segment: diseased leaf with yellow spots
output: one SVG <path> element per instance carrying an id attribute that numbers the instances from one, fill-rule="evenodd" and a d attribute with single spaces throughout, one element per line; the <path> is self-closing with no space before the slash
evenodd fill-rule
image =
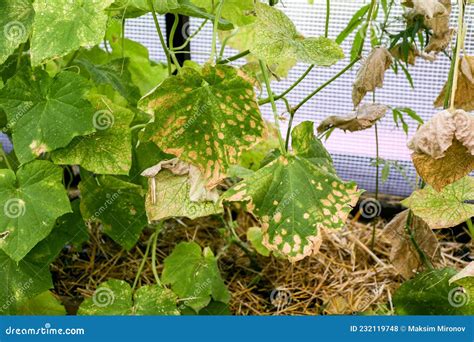
<path id="1" fill-rule="evenodd" d="M 361 193 L 353 182 L 345 183 L 335 174 L 333 168 L 326 165 L 331 161 L 322 157 L 327 153 L 322 145 L 314 137 L 313 132 L 307 129 L 312 125 L 304 123 L 302 127 L 294 128 L 298 132 L 306 131 L 314 141 L 309 143 L 309 138 L 300 137 L 293 144 L 295 154 L 291 155 L 281 156 L 226 192 L 222 197 L 222 201 L 232 201 L 247 202 L 246 208 L 258 217 L 262 224 L 263 236 L 263 245 L 274 252 L 285 256 L 291 261 L 298 261 L 311 254 L 314 248 L 318 248 L 320 229 L 326 228 L 333 229 L 342 228 L 352 208 L 356 203 Z"/>
<path id="2" fill-rule="evenodd" d="M 140 104 L 141 108 L 153 114 L 156 118 L 145 130 L 144 138 L 152 141 L 164 151 L 199 167 L 203 173 L 209 188 L 216 186 L 225 177 L 229 166 L 236 164 L 242 151 L 251 147 L 258 142 L 263 135 L 264 125 L 256 100 L 254 89 L 239 70 L 229 66 L 221 66 L 213 67 L 208 65 L 203 68 L 202 73 L 190 68 L 183 68 L 178 76 L 168 78 L 157 88 L 142 100 Z"/>

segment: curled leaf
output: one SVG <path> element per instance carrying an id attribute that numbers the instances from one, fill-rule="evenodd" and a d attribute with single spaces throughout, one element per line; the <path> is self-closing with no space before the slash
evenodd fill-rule
<path id="1" fill-rule="evenodd" d="M 420 269 L 423 265 L 418 253 L 415 249 L 406 230 L 407 221 L 410 210 L 405 210 L 393 218 L 385 227 L 385 232 L 391 241 L 392 244 L 390 254 L 390 260 L 399 274 L 408 279 L 414 276 Z M 436 259 L 440 257 L 439 249 L 439 245 L 436 237 L 427 224 L 420 218 L 413 216 L 412 223 L 410 228 L 417 243 L 426 256 L 432 260 Z"/>
<path id="2" fill-rule="evenodd" d="M 437 16 L 446 14 L 447 10 L 441 2 L 437 0 L 412 0 L 413 7 L 417 14 L 423 15 L 427 19 L 431 19 Z"/>
<path id="3" fill-rule="evenodd" d="M 451 0 L 439 0 L 435 6 L 437 12 L 431 17 L 426 17 L 424 22 L 427 27 L 431 29 L 433 33 L 430 37 L 429 42 L 425 50 L 426 53 L 435 52 L 440 52 L 446 49 L 451 41 L 453 36 L 454 30 L 449 27 L 451 11 Z"/>
<path id="4" fill-rule="evenodd" d="M 474 156 L 456 139 L 454 139 L 453 144 L 445 151 L 445 156 L 439 159 L 436 159 L 426 154 L 416 152 L 412 154 L 412 159 L 415 167 L 418 173 L 426 183 L 430 185 L 438 191 L 440 191 L 443 187 L 460 179 L 469 174 L 474 168 Z"/>
<path id="5" fill-rule="evenodd" d="M 142 176 L 149 177 L 149 182 L 148 193 L 146 199 L 146 210 L 149 221 L 157 221 L 173 217 L 177 217 L 181 216 L 193 219 L 222 212 L 222 209 L 216 203 L 219 197 L 219 195 L 216 189 L 210 190 L 206 188 L 205 178 L 198 168 L 177 158 L 163 161 L 154 166 L 143 171 Z"/>
<path id="6" fill-rule="evenodd" d="M 459 109 L 463 109 L 466 111 L 473 111 L 474 109 L 474 56 L 464 56 L 461 61 L 460 66 L 458 72 L 458 80 L 456 92 L 454 102 L 455 107 Z M 448 87 L 447 83 L 443 88 L 440 94 L 436 100 L 434 104 L 437 107 L 441 107 L 443 106 L 446 93 Z"/>
<path id="7" fill-rule="evenodd" d="M 443 111 L 435 115 L 418 130 L 407 146 L 414 151 L 412 157 L 415 167 L 422 178 L 435 189 L 439 191 L 445 186 L 454 182 L 462 178 L 471 172 L 474 168 L 474 117 L 462 110 L 457 110 L 453 112 L 447 111 Z"/>
<path id="8" fill-rule="evenodd" d="M 384 117 L 388 109 L 387 106 L 379 104 L 365 104 L 358 107 L 357 110 L 348 116 L 330 116 L 323 120 L 317 129 L 318 133 L 322 133 L 333 127 L 341 129 L 345 131 L 347 130 L 351 132 L 363 130 L 370 128 L 379 120 Z"/>
<path id="9" fill-rule="evenodd" d="M 378 47 L 372 50 L 372 51 L 362 65 L 357 75 L 353 88 L 352 95 L 354 106 L 358 106 L 367 93 L 383 86 L 385 71 L 391 66 L 393 59 L 389 51 L 384 47 Z"/>
<path id="10" fill-rule="evenodd" d="M 444 157 L 446 151 L 452 144 L 455 138 L 466 147 L 471 154 L 474 154 L 474 116 L 465 112 L 464 110 L 457 110 L 453 112 L 447 111 L 439 112 L 423 125 L 420 128 L 408 144 L 408 147 L 415 152 L 419 152 L 427 154 L 437 159 Z"/>

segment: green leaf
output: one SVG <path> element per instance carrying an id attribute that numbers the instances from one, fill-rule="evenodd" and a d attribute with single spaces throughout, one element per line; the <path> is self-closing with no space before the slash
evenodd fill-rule
<path id="1" fill-rule="evenodd" d="M 112 48 L 112 52 L 111 56 L 114 58 L 121 58 L 125 57 L 129 59 L 128 67 L 133 83 L 139 87 L 141 95 L 145 95 L 151 90 L 165 79 L 168 75 L 166 64 L 157 64 L 149 60 L 149 53 L 146 47 L 132 40 L 124 38 L 122 40 L 122 31 L 121 22 L 116 20 L 112 22 L 112 24 L 107 33 L 107 38 L 109 43 Z"/>
<path id="2" fill-rule="evenodd" d="M 74 1 L 66 0 L 36 0 L 33 5 L 36 15 L 33 25 L 33 33 L 31 43 L 31 57 L 32 65 L 36 66 L 49 59 L 61 57 L 81 47 L 98 45 L 101 42 L 105 34 L 106 26 L 108 17 L 104 10 L 114 1 L 112 0 L 93 1 L 83 0 L 78 0 Z"/>
<path id="3" fill-rule="evenodd" d="M 66 311 L 64 307 L 50 291 L 46 291 L 33 298 L 22 301 L 18 306 L 15 311 L 15 315 L 54 316 L 61 316 L 66 315 Z"/>
<path id="4" fill-rule="evenodd" d="M 364 20 L 365 16 L 370 8 L 370 4 L 369 4 L 362 6 L 353 16 L 346 27 L 345 27 L 337 37 L 336 39 L 336 43 L 341 44 Z"/>
<path id="5" fill-rule="evenodd" d="M 66 245 L 72 245 L 79 246 L 89 238 L 88 231 L 79 209 L 80 200 L 76 200 L 71 203 L 73 211 L 72 213 L 68 213 L 57 219 L 55 226 L 49 235 L 43 240 L 38 243 L 27 256 L 28 260 L 34 263 L 48 265 L 55 260 Z"/>
<path id="6" fill-rule="evenodd" d="M 268 256 L 270 255 L 270 251 L 264 246 L 262 242 L 263 240 L 263 233 L 261 228 L 259 227 L 250 227 L 247 232 L 247 239 L 251 244 L 254 249 L 260 254 L 264 256 Z"/>
<path id="7" fill-rule="evenodd" d="M 34 16 L 34 12 L 31 0 L 0 0 L 0 8 L 2 9 L 0 13 L 0 24 L 1 32 L 0 47 L 0 65 L 4 63 L 11 54 L 18 48 L 20 44 L 24 43 L 28 40 L 31 30 Z"/>
<path id="8" fill-rule="evenodd" d="M 99 176 L 97 177 L 88 177 L 82 180 L 79 186 L 82 198 L 81 205 L 81 213 L 86 220 L 97 220 L 101 222 L 104 228 L 104 232 L 108 235 L 116 242 L 129 251 L 134 246 L 138 239 L 142 230 L 147 224 L 144 204 L 143 191 L 140 186 L 120 180 L 111 176 Z"/>
<path id="9" fill-rule="evenodd" d="M 90 99 L 96 110 L 94 117 L 94 125 L 98 132 L 82 137 L 77 137 L 65 148 L 52 152 L 52 159 L 56 164 L 79 165 L 92 172 L 99 174 L 107 174 L 128 175 L 132 162 L 132 151 L 130 125 L 134 117 L 134 113 L 127 109 L 117 105 L 104 96 L 98 95 L 93 95 Z"/>
<path id="10" fill-rule="evenodd" d="M 141 287 L 132 296 L 132 290 L 130 286 L 127 282 L 120 280 L 113 279 L 103 283 L 97 288 L 92 297 L 85 300 L 79 308 L 78 315 L 175 315 L 180 315 L 176 307 L 177 297 L 172 291 L 162 288 L 157 285 L 150 285 Z"/>
<path id="11" fill-rule="evenodd" d="M 226 177 L 226 173 L 230 165 L 237 164 L 242 150 L 251 148 L 263 135 L 264 127 L 252 85 L 242 77 L 237 69 L 229 66 L 221 66 L 213 67 L 208 65 L 204 67 L 202 75 L 192 68 L 183 68 L 178 76 L 174 76 L 167 79 L 154 91 L 141 100 L 141 107 L 154 114 L 155 118 L 160 118 L 146 127 L 144 138 L 154 142 L 165 152 L 175 155 L 182 160 L 198 166 L 204 174 L 210 188 L 216 185 Z"/>
<path id="12" fill-rule="evenodd" d="M 410 117 L 418 123 L 422 125 L 424 122 L 424 121 L 416 112 L 411 109 L 406 107 L 407 108 L 401 108 L 400 110 L 404 112 Z"/>
<path id="13" fill-rule="evenodd" d="M 244 26 L 252 23 L 256 19 L 248 14 L 254 9 L 254 0 L 225 0 L 222 6 L 221 16 L 237 26 Z M 218 5 L 216 1 L 210 0 L 192 0 L 192 3 L 199 7 L 206 9 L 209 13 L 213 13 L 213 5 L 214 3 L 216 8 Z"/>
<path id="14" fill-rule="evenodd" d="M 40 241 L 47 237 L 53 228 L 56 220 L 59 216 L 71 211 L 68 197 L 62 182 L 62 169 L 46 161 L 35 161 L 21 167 L 16 174 L 9 170 L 0 170 L 0 208 L 4 208 L 0 220 L 0 231 L 4 236 L 0 241 L 0 248 L 16 261 L 20 260 Z"/>
<path id="15" fill-rule="evenodd" d="M 460 287 L 456 284 L 449 284 L 449 279 L 457 273 L 456 269 L 448 268 L 436 270 L 430 270 L 419 274 L 414 278 L 402 284 L 398 291 L 394 294 L 393 301 L 396 313 L 400 315 L 470 315 L 474 314 L 474 303 L 471 299 L 474 295 L 472 288 L 464 287 Z"/>
<path id="16" fill-rule="evenodd" d="M 109 84 L 121 95 L 129 101 L 132 105 L 136 105 L 140 97 L 140 90 L 133 84 L 131 75 L 128 69 L 130 62 L 129 58 L 118 58 L 103 64 L 95 64 L 85 59 L 79 59 L 74 62 L 82 68 L 87 71 L 91 78 L 97 85 L 104 84 Z"/>
<path id="17" fill-rule="evenodd" d="M 290 60 L 297 60 L 301 62 L 325 66 L 330 66 L 345 57 L 342 49 L 333 41 L 325 37 L 311 38 L 305 38 L 298 33 L 296 28 L 289 18 L 281 11 L 275 8 L 259 2 L 255 6 L 257 16 L 257 20 L 255 24 L 255 40 L 253 45 L 250 50 L 256 57 L 263 60 L 268 64 L 277 64 Z"/>
<path id="18" fill-rule="evenodd" d="M 17 262 L 10 258 L 4 252 L 0 251 L 0 279 L 2 279 L 2 286 L 0 286 L 0 314 L 15 314 L 17 305 L 27 299 L 32 298 L 43 292 L 53 288 L 53 284 L 49 270 L 49 265 L 35 263 L 30 260 L 31 253 L 24 259 L 17 263 Z"/>
<path id="19" fill-rule="evenodd" d="M 336 172 L 333 166 L 333 161 L 331 156 L 319 139 L 314 137 L 314 123 L 306 120 L 294 128 L 291 135 L 292 139 L 292 146 L 294 153 L 300 157 L 307 159 L 317 166 L 329 172 L 335 173 Z"/>
<path id="20" fill-rule="evenodd" d="M 13 134 L 13 142 L 18 159 L 23 163 L 29 162 L 42 154 L 68 145 L 74 137 L 89 134 L 94 132 L 93 120 L 94 110 L 90 104 L 83 97 L 89 89 L 89 85 L 83 77 L 71 72 L 62 72 L 52 79 L 47 73 L 38 69 L 34 74 L 20 73 L 8 81 L 5 87 L 0 90 L 0 105 L 6 112 Z"/>
<path id="21" fill-rule="evenodd" d="M 217 301 L 228 303 L 229 299 L 229 294 L 220 275 L 216 260 L 211 250 L 206 247 L 202 252 L 199 245 L 194 242 L 181 242 L 175 248 L 171 254 L 164 261 L 164 267 L 162 275 L 162 281 L 166 284 L 171 284 L 172 290 L 181 298 L 186 298 L 184 305 L 189 306 L 197 312 L 208 305 L 212 298 Z"/>
<path id="22" fill-rule="evenodd" d="M 360 193 L 354 183 L 346 183 L 340 180 L 334 172 L 329 160 L 324 157 L 327 153 L 314 136 L 307 123 L 295 129 L 296 143 L 293 147 L 295 155 L 280 156 L 248 178 L 228 190 L 221 198 L 225 201 L 247 202 L 246 209 L 258 217 L 261 223 L 263 232 L 263 245 L 270 250 L 285 256 L 291 261 L 298 261 L 311 254 L 320 242 L 319 230 L 325 228 L 333 229 L 342 228 L 353 206 L 357 203 Z M 306 138 L 299 134 L 305 131 L 310 135 Z"/>
<path id="23" fill-rule="evenodd" d="M 415 191 L 410 197 L 402 201 L 401 203 L 412 210 L 414 214 L 422 218 L 432 229 L 453 227 L 461 223 L 474 216 L 474 205 L 467 202 L 474 200 L 474 177 L 467 176 L 454 183 L 448 185 L 438 192 L 430 186 L 420 190 Z"/>
<path id="24" fill-rule="evenodd" d="M 190 198 L 191 184 L 189 175 L 176 175 L 167 170 L 163 170 L 154 177 L 149 180 L 149 190 L 145 204 L 147 215 L 149 221 L 159 221 L 175 217 L 186 217 L 192 219 L 208 216 L 215 214 L 222 213 L 223 211 L 222 207 L 211 201 L 192 201 Z M 153 202 L 153 198 L 156 198 L 156 203 Z M 153 189 L 156 192 L 153 194 Z"/>

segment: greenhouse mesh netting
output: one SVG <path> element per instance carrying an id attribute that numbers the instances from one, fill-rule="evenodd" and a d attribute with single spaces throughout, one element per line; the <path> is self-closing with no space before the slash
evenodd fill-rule
<path id="1" fill-rule="evenodd" d="M 434 68 L 430 62 L 418 59 L 415 66 L 409 68 L 415 88 L 410 90 L 407 79 L 401 70 L 398 75 L 388 71 L 383 89 L 376 91 L 376 101 L 394 107 L 409 107 L 426 121 L 438 110 L 433 108 L 433 102 L 445 82 L 449 69 L 449 59 L 443 55 L 439 55 Z M 376 155 L 375 146 L 375 131 L 373 129 L 352 133 L 346 133 L 336 130 L 325 143 L 334 160 L 337 171 L 342 178 L 356 181 L 360 187 L 370 192 L 375 191 L 375 168 L 373 162 Z M 416 174 L 410 159 L 410 152 L 406 146 L 407 140 L 415 131 L 418 125 L 415 121 L 408 119 L 409 132 L 407 136 L 401 128 L 397 128 L 390 113 L 378 124 L 379 146 L 380 158 L 396 162 L 400 167 L 398 171 L 392 168 L 388 180 L 380 186 L 380 193 L 403 196 L 409 195 L 416 181 Z M 351 71 L 339 78 L 300 109 L 295 119 L 295 124 L 308 119 L 317 123 L 329 115 L 344 115 L 350 113 L 353 107 L 351 99 L 351 87 L 346 85 L 353 83 L 358 67 L 354 67 Z M 323 33 L 326 12 L 325 1 L 316 1 L 309 5 L 307 0 L 285 0 L 279 6 L 296 24 L 299 31 L 306 36 L 318 36 Z M 143 44 L 149 49 L 152 59 L 164 61 L 165 57 L 161 49 L 151 15 L 127 21 L 126 36 Z M 315 68 L 310 74 L 287 98 L 294 105 L 317 87 L 329 79 L 349 62 L 349 56 L 331 68 Z M 349 1 L 332 1 L 332 17 L 330 37 L 334 39 L 347 24 L 352 14 L 368 1 L 353 0 Z M 212 26 L 209 22 L 193 40 L 191 47 L 191 59 L 202 64 L 207 61 L 211 44 Z M 288 78 L 273 84 L 273 89 L 277 94 L 284 90 L 296 80 L 306 69 L 308 65 L 298 64 L 290 72 Z M 185 31 L 193 33 L 200 25 L 202 20 L 192 19 Z M 342 45 L 348 56 L 353 39 L 350 36 Z M 474 52 L 474 40 L 471 32 L 466 48 L 470 52 Z M 264 116 L 270 120 L 271 111 L 268 105 L 264 110 Z M 10 143 L 0 136 L 6 150 L 12 149 Z M 474 22 L 474 12 L 471 6 L 467 17 Z M 230 56 L 238 52 L 228 49 L 226 56 Z M 165 27 L 164 18 L 160 17 L 161 26 Z M 279 112 L 284 113 L 285 109 L 281 107 Z M 284 121 L 281 129 L 286 129 Z M 391 25 L 392 30 L 398 28 Z"/>

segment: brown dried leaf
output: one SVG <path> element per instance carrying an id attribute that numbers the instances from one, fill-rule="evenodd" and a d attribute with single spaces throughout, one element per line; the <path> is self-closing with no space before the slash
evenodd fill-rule
<path id="1" fill-rule="evenodd" d="M 474 83 L 473 79 L 474 69 L 474 56 L 464 56 L 460 64 L 458 79 L 458 83 L 454 103 L 455 107 L 459 109 L 463 109 L 467 111 L 474 111 Z M 443 107 L 444 101 L 446 95 L 447 83 L 443 88 L 440 94 L 436 100 L 434 104 L 437 107 Z"/>
<path id="2" fill-rule="evenodd" d="M 317 129 L 318 133 L 322 133 L 333 127 L 336 127 L 345 131 L 348 130 L 351 132 L 367 129 L 371 127 L 386 114 L 388 107 L 380 104 L 363 104 L 354 112 L 349 116 L 330 116 L 323 120 Z"/>
<path id="3" fill-rule="evenodd" d="M 413 7 L 416 12 L 421 15 L 425 16 L 426 19 L 431 19 L 437 16 L 446 15 L 447 11 L 446 7 L 440 1 L 436 0 L 412 0 Z"/>
<path id="4" fill-rule="evenodd" d="M 426 154 L 436 159 L 445 158 L 445 153 L 452 144 L 455 138 L 466 147 L 470 154 L 474 154 L 474 116 L 467 113 L 463 110 L 457 110 L 452 113 L 446 110 L 436 114 L 427 122 L 423 125 L 419 129 L 408 144 L 408 146 L 412 151 Z"/>
<path id="5" fill-rule="evenodd" d="M 412 153 L 412 159 L 418 173 L 425 181 L 435 189 L 439 191 L 447 185 L 451 184 L 467 175 L 474 170 L 474 156 L 456 139 L 454 139 L 453 144 L 445 151 L 445 156 L 439 159 L 436 159 L 424 153 Z"/>
<path id="6" fill-rule="evenodd" d="M 390 255 L 390 259 L 395 269 L 406 279 L 413 277 L 421 269 L 423 265 L 418 253 L 414 247 L 405 229 L 409 212 L 409 210 L 405 210 L 393 218 L 385 227 L 385 234 L 391 239 L 392 245 Z M 412 227 L 413 235 L 419 246 L 426 256 L 433 261 L 437 260 L 440 256 L 439 244 L 435 235 L 425 222 L 421 219 L 413 215 Z"/>
<path id="7" fill-rule="evenodd" d="M 383 86 L 385 71 L 391 66 L 393 59 L 389 51 L 384 47 L 374 48 L 362 65 L 358 73 L 353 86 L 353 91 L 352 95 L 354 106 L 358 106 L 367 93 Z"/>

